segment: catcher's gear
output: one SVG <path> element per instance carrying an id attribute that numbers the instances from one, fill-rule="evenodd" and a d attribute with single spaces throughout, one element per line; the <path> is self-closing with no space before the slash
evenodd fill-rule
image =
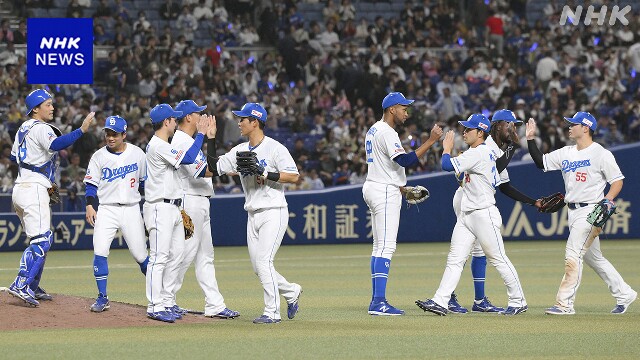
<path id="1" fill-rule="evenodd" d="M 181 214 L 182 216 L 185 235 L 185 240 L 191 238 L 194 232 L 194 225 L 191 218 L 190 217 L 184 210 L 181 210 Z"/>
<path id="2" fill-rule="evenodd" d="M 558 211 L 563 208 L 566 204 L 564 201 L 564 194 L 558 192 L 558 193 L 553 194 L 537 200 L 542 204 L 538 210 L 540 212 L 549 213 L 553 213 Z"/>
<path id="3" fill-rule="evenodd" d="M 52 183 L 52 187 L 48 189 L 48 194 L 50 198 L 50 204 L 59 204 L 61 201 L 59 190 L 59 188 L 56 183 Z"/>
<path id="4" fill-rule="evenodd" d="M 615 213 L 616 207 L 614 203 L 608 199 L 605 198 L 596 204 L 594 208 L 591 212 L 587 217 L 587 222 L 593 225 L 593 226 L 602 228 L 608 219 Z"/>
<path id="5" fill-rule="evenodd" d="M 408 204 L 412 204 L 412 205 L 420 203 L 426 200 L 430 195 L 429 191 L 423 186 L 419 185 L 414 187 L 412 186 L 406 186 L 404 195 L 406 200 Z"/>
<path id="6" fill-rule="evenodd" d="M 252 175 L 263 175 L 265 170 L 263 166 L 259 164 L 256 153 L 251 151 L 240 151 L 236 153 L 237 172 L 238 170 L 243 176 Z"/>

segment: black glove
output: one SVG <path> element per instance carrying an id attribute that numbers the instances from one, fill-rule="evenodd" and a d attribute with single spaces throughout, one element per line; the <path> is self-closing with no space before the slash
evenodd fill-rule
<path id="1" fill-rule="evenodd" d="M 251 151 L 241 151 L 236 153 L 237 171 L 244 176 L 251 175 L 264 175 L 265 168 L 261 165 L 259 163 L 257 159 L 257 154 Z"/>

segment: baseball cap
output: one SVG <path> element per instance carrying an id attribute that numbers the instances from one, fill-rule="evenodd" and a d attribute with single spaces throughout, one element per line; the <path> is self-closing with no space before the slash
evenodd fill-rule
<path id="1" fill-rule="evenodd" d="M 578 124 L 588 126 L 591 130 L 595 131 L 597 127 L 597 120 L 593 115 L 588 112 L 578 112 L 571 118 L 564 117 L 566 121 L 573 124 Z"/>
<path id="2" fill-rule="evenodd" d="M 183 113 L 179 111 L 174 111 L 172 107 L 168 104 L 164 103 L 163 104 L 159 104 L 154 107 L 150 112 L 150 116 L 152 124 L 155 124 L 164 120 L 171 117 L 180 117 Z"/>
<path id="3" fill-rule="evenodd" d="M 177 118 L 182 118 L 192 113 L 200 112 L 206 109 L 208 105 L 199 106 L 192 100 L 183 100 L 177 104 L 175 110 L 183 113 L 182 114 L 182 115 Z"/>
<path id="4" fill-rule="evenodd" d="M 407 106 L 412 104 L 415 100 L 410 100 L 405 98 L 405 97 L 402 93 L 398 92 L 392 92 L 385 96 L 385 97 L 382 102 L 382 107 L 384 111 L 387 108 L 398 104 Z"/>
<path id="5" fill-rule="evenodd" d="M 125 119 L 117 115 L 106 117 L 104 129 L 109 129 L 116 132 L 117 133 L 122 133 L 126 132 L 127 128 L 127 123 Z"/>
<path id="6" fill-rule="evenodd" d="M 480 113 L 476 113 L 469 116 L 466 121 L 459 121 L 457 122 L 467 128 L 474 129 L 479 129 L 487 133 L 490 131 L 491 125 L 490 121 L 488 120 L 486 116 Z"/>
<path id="7" fill-rule="evenodd" d="M 27 107 L 26 115 L 29 115 L 33 109 L 45 101 L 52 98 L 52 95 L 44 89 L 36 89 L 31 92 L 27 95 L 25 99 L 25 103 Z"/>
<path id="8" fill-rule="evenodd" d="M 507 109 L 503 109 L 496 111 L 493 115 L 490 122 L 504 121 L 508 122 L 512 122 L 518 124 L 522 123 L 522 121 L 517 119 L 513 111 Z"/>
<path id="9" fill-rule="evenodd" d="M 267 112 L 260 104 L 256 103 L 247 103 L 239 110 L 235 110 L 231 112 L 236 116 L 241 117 L 251 117 L 256 119 L 266 124 L 267 116 Z"/>

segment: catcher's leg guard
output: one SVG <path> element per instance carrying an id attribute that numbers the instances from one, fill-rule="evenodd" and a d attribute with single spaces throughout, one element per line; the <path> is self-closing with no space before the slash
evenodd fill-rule
<path id="1" fill-rule="evenodd" d="M 45 254 L 43 263 L 42 264 L 39 271 L 36 275 L 34 279 L 29 285 L 29 286 L 34 292 L 38 289 L 39 285 L 42 275 L 46 262 L 46 254 Z"/>
<path id="2" fill-rule="evenodd" d="M 16 284 L 17 288 L 22 288 L 31 284 L 37 276 L 42 274 L 42 269 L 44 265 L 46 254 L 50 248 L 53 238 L 53 234 L 50 230 L 45 233 L 32 238 L 32 243 L 24 252 L 20 261 L 20 267 Z"/>

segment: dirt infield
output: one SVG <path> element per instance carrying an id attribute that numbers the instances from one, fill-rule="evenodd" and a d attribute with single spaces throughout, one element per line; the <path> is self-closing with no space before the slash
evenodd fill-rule
<path id="1" fill-rule="evenodd" d="M 68 328 L 88 328 L 150 326 L 173 326 L 181 324 L 187 324 L 213 322 L 225 320 L 207 318 L 202 315 L 188 314 L 174 324 L 153 320 L 146 317 L 146 306 L 114 302 L 110 302 L 110 309 L 101 313 L 92 313 L 89 308 L 95 299 L 53 294 L 53 301 L 41 301 L 40 306 L 36 308 L 28 306 L 25 302 L 12 296 L 7 291 L 0 291 L 0 331 L 13 330 L 20 330 Z"/>

